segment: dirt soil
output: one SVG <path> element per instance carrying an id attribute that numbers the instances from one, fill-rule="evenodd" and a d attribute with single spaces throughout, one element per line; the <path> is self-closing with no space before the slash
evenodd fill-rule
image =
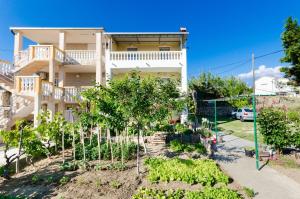
<path id="1" fill-rule="evenodd" d="M 140 187 L 144 187 L 162 189 L 174 189 L 197 190 L 201 189 L 202 185 L 191 185 L 180 182 L 176 182 L 151 184 L 147 179 L 147 172 L 143 165 L 141 167 L 141 173 L 138 178 L 136 172 L 135 160 L 127 162 L 128 169 L 123 171 L 109 170 L 103 170 L 97 171 L 92 168 L 86 171 L 82 170 L 72 171 L 61 171 L 59 166 L 62 162 L 61 156 L 54 156 L 50 159 L 44 159 L 37 162 L 32 166 L 28 166 L 20 173 L 15 175 L 9 180 L 0 179 L 0 193 L 25 196 L 31 198 L 46 198 L 69 199 L 73 198 L 88 199 L 92 198 L 107 199 L 129 199 Z M 164 147 L 161 148 L 156 146 L 154 148 L 150 147 L 149 153 L 154 156 L 168 154 L 168 150 Z M 67 176 L 70 181 L 64 185 L 61 185 L 60 180 L 63 176 Z M 233 182 L 228 187 L 238 190 L 243 189 L 239 185 Z M 69 150 L 67 157 L 71 157 L 71 153 Z M 97 164 L 95 162 L 90 164 Z M 33 180 L 34 178 L 38 180 Z"/>

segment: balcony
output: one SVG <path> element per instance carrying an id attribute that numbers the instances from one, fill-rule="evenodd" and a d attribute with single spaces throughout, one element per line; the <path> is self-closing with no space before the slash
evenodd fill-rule
<path id="1" fill-rule="evenodd" d="M 127 51 L 107 51 L 106 54 L 106 63 L 108 63 L 109 64 L 111 68 L 134 68 L 139 67 L 137 68 L 165 67 L 180 67 L 184 64 L 185 60 L 185 54 L 181 51 L 137 51 L 133 52 Z"/>
<path id="2" fill-rule="evenodd" d="M 33 63 L 44 63 L 49 61 L 53 58 L 56 62 L 62 63 L 64 60 L 64 52 L 57 48 L 51 45 L 30 45 L 28 49 L 21 51 L 14 58 L 15 60 L 16 72 L 24 67 Z"/>
<path id="3" fill-rule="evenodd" d="M 95 65 L 96 59 L 96 51 L 94 50 L 67 50 L 63 51 L 57 48 L 52 45 L 32 45 L 27 49 L 19 52 L 17 56 L 15 56 L 15 61 L 16 71 L 17 71 L 27 66 L 36 63 L 34 64 L 48 63 L 52 58 L 59 63 L 63 63 L 67 65 Z"/>
<path id="4" fill-rule="evenodd" d="M 71 65 L 95 65 L 96 63 L 96 51 L 94 50 L 65 50 L 65 55 L 64 64 Z"/>
<path id="5" fill-rule="evenodd" d="M 92 87 L 92 86 L 73 87 L 69 86 L 71 87 L 64 87 L 65 94 L 64 99 L 66 103 L 76 103 L 81 100 L 82 100 L 81 93 L 82 92 Z"/>

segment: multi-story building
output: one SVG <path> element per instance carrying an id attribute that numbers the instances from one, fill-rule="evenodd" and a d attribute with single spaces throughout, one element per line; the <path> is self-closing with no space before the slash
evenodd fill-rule
<path id="1" fill-rule="evenodd" d="M 0 61 L 0 81 L 2 89 L 0 103 L 1 108 L 0 119 L 0 124 L 2 128 L 11 128 L 17 119 L 23 118 L 33 120 L 36 126 L 38 113 L 44 109 L 48 109 L 52 117 L 58 111 L 65 113 L 66 118 L 70 113 L 70 109 L 75 105 L 80 97 L 80 92 L 92 86 L 96 83 L 106 84 L 109 79 L 120 77 L 133 70 L 138 70 L 143 75 L 151 75 L 158 76 L 162 78 L 174 78 L 179 80 L 179 86 L 182 92 L 187 92 L 187 70 L 186 47 L 187 33 L 185 28 L 181 28 L 179 32 L 136 32 L 132 33 L 120 32 L 115 33 L 105 32 L 103 28 L 43 28 L 21 27 L 12 27 L 10 29 L 14 36 L 14 64 L 9 64 L 8 62 Z M 25 50 L 23 47 L 23 40 L 26 39 L 26 43 L 32 43 Z"/>

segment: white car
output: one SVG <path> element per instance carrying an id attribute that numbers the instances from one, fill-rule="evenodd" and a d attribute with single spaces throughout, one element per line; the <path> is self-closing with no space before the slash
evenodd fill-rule
<path id="1" fill-rule="evenodd" d="M 250 121 L 254 120 L 253 115 L 253 110 L 249 108 L 239 108 L 236 113 L 236 119 L 240 119 L 242 121 Z"/>

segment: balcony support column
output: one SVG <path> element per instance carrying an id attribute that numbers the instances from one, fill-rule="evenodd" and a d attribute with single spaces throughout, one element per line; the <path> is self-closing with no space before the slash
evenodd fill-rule
<path id="1" fill-rule="evenodd" d="M 41 82 L 41 78 L 38 76 L 36 76 L 35 81 L 35 85 L 34 83 L 35 87 L 34 104 L 34 127 L 37 127 L 38 126 L 40 121 L 38 119 L 39 113 L 40 115 L 41 105 L 41 94 L 42 96 L 41 88 L 42 84 Z"/>
<path id="2" fill-rule="evenodd" d="M 110 54 L 110 50 L 108 49 L 106 49 L 105 54 L 105 60 L 106 58 L 105 63 L 105 73 L 106 71 L 105 75 L 106 79 L 105 77 L 106 85 L 110 84 L 109 83 L 109 81 L 110 81 L 112 77 L 110 76 L 112 75 L 111 72 L 111 67 Z"/>
<path id="3" fill-rule="evenodd" d="M 101 32 L 97 32 L 96 35 L 96 83 L 98 84 L 102 84 L 102 34 Z"/>
<path id="4" fill-rule="evenodd" d="M 55 113 L 55 107 L 54 90 L 55 77 L 56 67 L 55 56 L 54 52 L 54 48 L 52 46 L 50 51 L 49 68 L 49 83 L 53 84 L 52 85 L 53 90 L 52 91 L 52 96 L 51 96 L 47 105 L 48 109 L 50 113 L 50 120 L 53 120 Z"/>
<path id="5" fill-rule="evenodd" d="M 59 35 L 59 49 L 63 51 L 65 50 L 65 32 L 60 32 Z"/>
<path id="6" fill-rule="evenodd" d="M 59 68 L 58 77 L 58 85 L 60 88 L 64 88 L 65 72 L 64 68 L 62 66 Z M 58 111 L 62 113 L 63 115 L 64 113 L 65 103 L 64 98 L 63 96 L 63 99 L 59 101 L 58 107 Z"/>
<path id="7" fill-rule="evenodd" d="M 187 61 L 186 52 L 186 48 L 184 48 L 182 49 L 182 53 L 181 70 L 181 92 L 186 93 L 187 93 L 188 88 L 187 79 Z M 188 119 L 188 113 L 187 106 L 182 113 L 181 116 L 181 123 L 186 123 Z"/>
<path id="8" fill-rule="evenodd" d="M 16 32 L 14 36 L 14 56 L 16 57 L 23 48 L 23 42 L 22 33 L 18 32 Z"/>

